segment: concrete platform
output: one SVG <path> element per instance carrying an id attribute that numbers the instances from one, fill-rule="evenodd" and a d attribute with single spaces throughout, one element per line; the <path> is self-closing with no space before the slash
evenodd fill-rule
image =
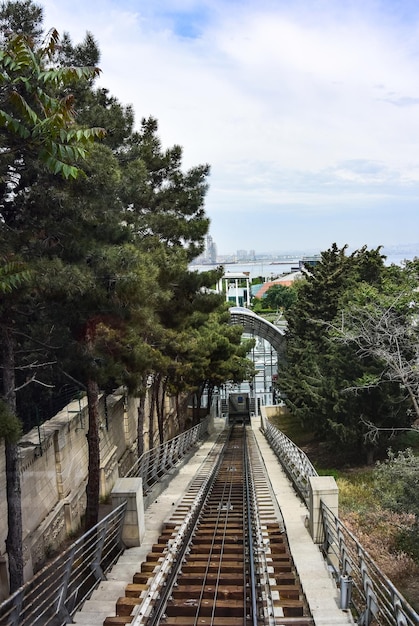
<path id="1" fill-rule="evenodd" d="M 313 543 L 306 524 L 308 513 L 306 506 L 297 495 L 277 458 L 260 429 L 260 418 L 252 418 L 252 427 L 273 488 L 283 519 L 292 556 L 313 618 L 316 626 L 342 626 L 354 623 L 350 612 L 340 610 L 338 605 L 339 593 L 335 583 L 329 571 L 318 546 Z"/>
<path id="2" fill-rule="evenodd" d="M 253 418 L 252 425 L 261 453 L 268 471 L 271 482 L 284 522 L 292 555 L 316 626 L 342 626 L 354 623 L 349 612 L 341 611 L 338 607 L 338 591 L 324 561 L 319 549 L 312 541 L 304 522 L 309 512 L 296 494 L 276 457 L 259 428 L 260 422 L 259 418 Z M 163 523 L 167 520 L 187 489 L 189 484 L 213 446 L 220 432 L 224 427 L 224 420 L 216 418 L 212 435 L 205 441 L 171 481 L 166 488 L 148 508 L 145 513 L 145 536 L 141 546 L 127 549 L 107 576 L 107 580 L 102 582 L 82 608 L 74 617 L 74 623 L 85 626 L 102 626 L 105 618 L 115 614 L 115 605 L 118 598 L 124 595 L 125 586 L 130 583 L 135 572 L 139 571 L 141 563 L 158 539 Z"/>
<path id="3" fill-rule="evenodd" d="M 125 586 L 132 582 L 133 575 L 140 570 L 140 565 L 152 548 L 153 543 L 157 542 L 164 522 L 171 516 L 172 512 L 187 490 L 189 484 L 212 448 L 224 426 L 224 420 L 216 419 L 214 426 L 214 431 L 210 436 L 189 459 L 187 463 L 181 467 L 177 473 L 157 499 L 149 505 L 145 512 L 145 535 L 141 546 L 127 549 L 112 569 L 107 575 L 107 580 L 101 582 L 99 586 L 93 593 L 90 600 L 86 601 L 81 610 L 74 615 L 73 619 L 74 623 L 86 626 L 103 626 L 103 622 L 106 617 L 116 615 L 115 607 L 117 599 L 125 594 Z"/>

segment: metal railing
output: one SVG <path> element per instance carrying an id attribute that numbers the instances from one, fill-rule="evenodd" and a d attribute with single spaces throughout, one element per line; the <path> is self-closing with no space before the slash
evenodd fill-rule
<path id="1" fill-rule="evenodd" d="M 126 502 L 113 511 L 54 560 L 44 568 L 0 605 L 0 626 L 63 626 L 72 621 L 72 617 L 97 586 L 125 549 L 121 539 Z"/>
<path id="2" fill-rule="evenodd" d="M 121 538 L 126 506 L 126 501 L 113 511 L 98 524 L 74 543 L 52 562 L 45 567 L 0 605 L 0 626 L 62 626 L 72 621 L 72 617 L 102 580 L 125 549 Z M 205 418 L 201 423 L 178 436 L 143 454 L 127 474 L 128 477 L 139 476 L 143 478 L 143 492 L 147 493 L 158 482 L 179 462 L 208 431 L 209 418 Z"/>
<path id="3" fill-rule="evenodd" d="M 300 449 L 283 433 L 270 422 L 266 418 L 262 418 L 265 436 L 292 482 L 294 486 L 308 507 L 309 501 L 309 477 L 314 476 L 318 476 L 318 474 L 305 453 Z"/>
<path id="4" fill-rule="evenodd" d="M 343 523 L 322 501 L 321 508 L 324 539 L 321 549 L 340 589 L 340 605 L 342 609 L 350 609 L 356 616 L 358 626 L 419 626 L 419 616 L 407 601 L 376 564 L 354 536 Z M 309 477 L 318 475 L 308 458 L 294 443 L 264 417 L 262 417 L 262 426 L 266 437 L 296 489 L 309 508 Z"/>
<path id="5" fill-rule="evenodd" d="M 419 626 L 419 616 L 391 582 L 378 567 L 354 536 L 325 504 L 321 502 L 322 517 L 325 540 L 322 545 L 322 551 L 337 581 L 341 587 L 341 597 L 344 589 L 346 597 L 346 603 L 353 609 L 357 616 L 359 625 L 368 626 L 374 624 L 394 626 Z"/>
<path id="6" fill-rule="evenodd" d="M 208 431 L 209 421 L 208 417 L 194 427 L 184 432 L 170 440 L 144 453 L 127 472 L 125 477 L 141 477 L 143 481 L 143 489 L 144 495 L 157 483 L 183 458 Z"/>

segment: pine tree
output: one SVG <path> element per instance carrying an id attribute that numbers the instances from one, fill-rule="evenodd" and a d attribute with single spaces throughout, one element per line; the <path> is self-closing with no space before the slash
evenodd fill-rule
<path id="1" fill-rule="evenodd" d="M 40 46 L 36 45 L 39 29 L 36 21 L 30 29 L 31 20 L 41 17 L 41 12 L 29 2 L 20 6 L 8 3 L 2 7 L 2 45 L 0 51 L 0 142 L 2 150 L 0 189 L 2 198 L 0 242 L 5 255 L 3 270 L 29 261 L 22 252 L 22 241 L 27 240 L 27 234 L 22 237 L 23 230 L 30 228 L 25 222 L 22 198 L 26 191 L 25 182 L 35 180 L 40 170 L 52 172 L 66 178 L 77 178 L 81 171 L 76 162 L 87 155 L 87 150 L 93 139 L 103 133 L 98 129 L 84 129 L 76 127 L 72 100 L 70 94 L 62 97 L 57 96 L 58 91 L 77 78 L 84 79 L 97 75 L 97 68 L 51 68 L 50 62 L 58 41 L 58 34 L 54 29 Z M 7 427 L 3 433 L 5 437 L 8 513 L 8 533 L 6 544 L 9 560 L 9 590 L 14 591 L 23 584 L 22 527 L 17 439 Z M 0 328 L 2 337 L 3 401 L 10 419 L 16 416 L 15 348 L 14 327 L 17 320 L 16 307 L 25 291 L 15 280 L 14 289 L 3 297 L 0 309 Z M 28 19 L 20 19 L 26 32 L 15 33 L 6 29 L 5 24 L 10 17 L 10 27 L 16 24 L 16 14 L 12 9 L 22 10 Z M 3 279 L 3 285 L 11 285 L 10 275 L 7 284 Z"/>
<path id="2" fill-rule="evenodd" d="M 331 249 L 321 254 L 321 262 L 297 286 L 297 301 L 286 313 L 288 323 L 287 340 L 287 364 L 279 374 L 279 386 L 286 395 L 286 403 L 306 428 L 314 432 L 324 440 L 345 447 L 364 451 L 371 460 L 377 444 L 366 438 L 366 422 L 370 421 L 384 425 L 401 419 L 405 408 L 397 387 L 388 384 L 378 388 L 361 389 L 357 382 L 368 376 L 375 376 L 379 370 L 379 364 L 375 358 L 362 359 L 355 346 L 347 342 L 337 342 L 334 335 L 343 322 L 344 311 L 351 308 L 354 296 L 361 284 L 379 289 L 391 270 L 385 266 L 379 249 L 371 250 L 363 248 L 350 254 L 346 254 L 346 248 L 339 249 L 334 244 Z M 358 393 L 353 392 L 357 386 Z"/>

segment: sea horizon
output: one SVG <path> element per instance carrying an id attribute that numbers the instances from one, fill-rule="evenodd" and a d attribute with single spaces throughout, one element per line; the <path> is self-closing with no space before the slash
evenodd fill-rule
<path id="1" fill-rule="evenodd" d="M 278 255 L 267 253 L 266 258 L 257 258 L 253 260 L 220 260 L 215 263 L 210 264 L 206 263 L 194 263 L 189 266 L 189 270 L 202 271 L 208 271 L 223 266 L 226 273 L 242 273 L 249 272 L 249 277 L 252 279 L 260 276 L 267 279 L 290 273 L 294 270 L 298 270 L 299 261 L 306 257 L 316 256 L 317 253 L 311 251 L 299 254 L 285 253 L 278 253 Z M 416 246 L 402 246 L 382 247 L 382 253 L 386 258 L 385 265 L 397 265 L 401 266 L 405 261 L 419 257 L 419 244 Z"/>

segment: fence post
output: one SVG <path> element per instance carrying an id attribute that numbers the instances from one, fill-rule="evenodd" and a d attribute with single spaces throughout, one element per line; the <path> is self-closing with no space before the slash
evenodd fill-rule
<path id="1" fill-rule="evenodd" d="M 141 545 L 145 532 L 144 504 L 143 499 L 142 478 L 119 478 L 115 484 L 111 493 L 112 506 L 113 510 L 126 501 L 127 505 L 123 524 L 122 535 L 122 541 L 126 547 L 132 547 Z"/>
<path id="2" fill-rule="evenodd" d="M 324 533 L 322 521 L 321 504 L 322 500 L 337 518 L 338 514 L 338 488 L 335 479 L 331 476 L 309 476 L 309 495 L 310 533 L 314 543 L 321 544 L 324 540 Z"/>
<path id="3" fill-rule="evenodd" d="M 106 526 L 101 527 L 99 526 L 97 531 L 98 539 L 96 542 L 96 547 L 94 551 L 92 561 L 90 565 L 92 571 L 98 581 L 106 579 L 101 566 L 102 552 L 106 534 Z"/>
<path id="4" fill-rule="evenodd" d="M 351 602 L 352 590 L 352 586 L 353 582 L 351 577 L 343 574 L 340 578 L 340 598 L 339 602 L 341 610 L 349 610 Z"/>
<path id="5" fill-rule="evenodd" d="M 57 607 L 57 615 L 63 619 L 64 623 L 71 623 L 71 613 L 74 607 L 69 605 L 67 596 L 68 590 L 69 582 L 74 561 L 75 549 L 75 543 L 71 549 L 70 554 L 67 565 L 66 565 L 63 579 L 60 590 L 60 594 Z"/>

